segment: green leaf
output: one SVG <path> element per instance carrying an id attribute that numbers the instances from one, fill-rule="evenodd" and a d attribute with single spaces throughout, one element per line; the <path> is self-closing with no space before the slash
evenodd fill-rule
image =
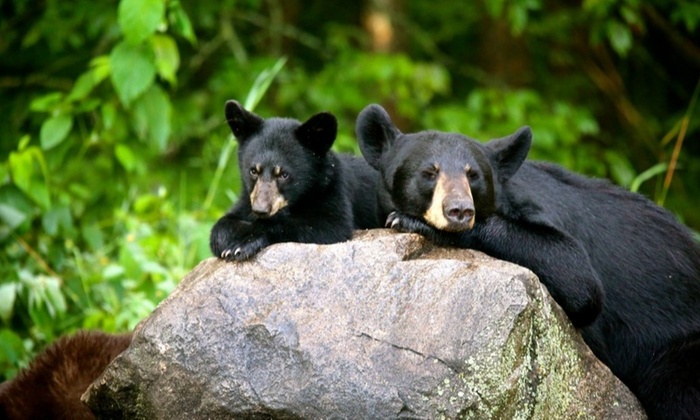
<path id="1" fill-rule="evenodd" d="M 56 318 L 64 316 L 66 309 L 66 304 L 65 299 L 61 291 L 61 283 L 59 279 L 54 277 L 43 275 L 36 275 L 30 272 L 23 270 L 20 274 L 21 282 L 26 286 L 28 293 L 28 301 L 30 316 L 34 322 L 40 327 L 48 327 L 53 324 Z"/>
<path id="2" fill-rule="evenodd" d="M 4 223 L 10 227 L 10 229 L 14 229 L 23 223 L 28 216 L 18 209 L 7 204 L 0 203 L 0 219 Z"/>
<path id="3" fill-rule="evenodd" d="M 20 140 L 18 146 L 18 151 L 22 152 L 26 150 L 29 145 L 31 141 L 31 137 L 28 135 L 24 135 Z"/>
<path id="4" fill-rule="evenodd" d="M 51 236 L 56 236 L 59 232 L 59 228 L 62 229 L 63 237 L 68 237 L 73 228 L 73 221 L 70 210 L 67 206 L 57 206 L 44 213 L 42 217 L 42 224 L 45 231 Z"/>
<path id="5" fill-rule="evenodd" d="M 4 322 L 8 322 L 12 314 L 15 300 L 17 293 L 17 283 L 8 283 L 0 285 L 0 317 Z"/>
<path id="6" fill-rule="evenodd" d="M 42 225 L 44 230 L 47 234 L 51 236 L 55 236 L 58 232 L 58 228 L 59 224 L 58 219 L 58 212 L 49 210 L 51 211 L 46 212 L 42 217 Z"/>
<path id="7" fill-rule="evenodd" d="M 9 362 L 16 365 L 23 356 L 25 351 L 21 337 L 10 329 L 2 329 L 0 332 L 0 363 L 5 362 Z"/>
<path id="8" fill-rule="evenodd" d="M 491 17 L 495 18 L 500 16 L 503 10 L 504 4 L 504 0 L 492 0 L 484 2 L 486 8 L 488 13 Z"/>
<path id="9" fill-rule="evenodd" d="M 51 204 L 50 197 L 48 191 L 48 169 L 42 152 L 37 146 L 31 146 L 20 152 L 11 152 L 8 161 L 13 183 L 25 194 L 45 209 L 50 208 Z M 35 164 L 38 165 L 43 175 L 43 183 L 36 168 Z"/>
<path id="10" fill-rule="evenodd" d="M 614 151 L 606 151 L 604 155 L 607 162 L 613 178 L 618 184 L 626 186 L 631 184 L 635 176 L 634 168 L 632 166 L 628 158 Z"/>
<path id="11" fill-rule="evenodd" d="M 97 84 L 98 82 L 94 81 L 93 71 L 89 70 L 78 77 L 67 99 L 72 101 L 82 99 L 86 97 L 90 92 Z"/>
<path id="12" fill-rule="evenodd" d="M 24 214 L 25 218 L 29 219 L 32 217 L 34 206 L 29 197 L 18 188 L 10 186 L 6 187 L 0 187 L 0 204 L 10 207 L 19 212 Z"/>
<path id="13" fill-rule="evenodd" d="M 519 35 L 523 32 L 527 25 L 528 21 L 528 10 L 524 5 L 519 6 L 510 6 L 507 13 L 512 33 L 515 35 Z"/>
<path id="14" fill-rule="evenodd" d="M 635 177 L 632 181 L 630 185 L 630 191 L 634 192 L 638 192 L 641 184 L 650 179 L 665 172 L 668 167 L 667 163 L 662 162 L 655 165 L 649 168 Z"/>
<path id="15" fill-rule="evenodd" d="M 67 99 L 72 101 L 84 99 L 91 91 L 109 75 L 109 70 L 108 63 L 107 61 L 106 72 L 104 65 L 98 67 L 92 68 L 78 77 L 74 86 L 67 98 Z"/>
<path id="16" fill-rule="evenodd" d="M 132 44 L 137 44 L 145 40 L 156 31 L 164 17 L 165 9 L 165 0 L 121 0 L 118 9 L 118 21 L 126 41 Z"/>
<path id="17" fill-rule="evenodd" d="M 164 79 L 172 84 L 176 84 L 176 73 L 180 64 L 180 58 L 178 49 L 176 43 L 170 36 L 157 34 L 152 37 L 152 44 L 155 55 L 155 62 L 158 74 Z"/>
<path id="18" fill-rule="evenodd" d="M 140 136 L 159 151 L 164 151 L 170 134 L 171 122 L 171 106 L 169 98 L 161 88 L 154 84 L 134 105 L 134 117 L 136 129 Z"/>
<path id="19" fill-rule="evenodd" d="M 122 103 L 128 107 L 131 102 L 146 91 L 154 82 L 156 71 L 152 49 L 148 48 L 144 45 L 136 46 L 122 42 L 113 49 L 110 55 L 111 78 Z"/>
<path id="20" fill-rule="evenodd" d="M 59 92 L 53 92 L 37 98 L 31 101 L 30 106 L 30 111 L 41 112 L 49 112 L 56 108 L 60 103 L 63 98 L 63 93 Z"/>
<path id="21" fill-rule="evenodd" d="M 234 137 L 229 135 L 227 142 L 220 154 L 218 164 L 213 179 L 210 183 L 208 192 L 203 206 L 206 210 L 210 208 L 212 204 L 221 180 L 225 169 L 228 165 L 228 162 L 231 155 L 236 147 L 237 143 Z"/>
<path id="22" fill-rule="evenodd" d="M 82 227 L 82 235 L 85 240 L 92 250 L 101 250 L 104 246 L 104 236 L 101 230 L 97 224 L 90 224 Z"/>
<path id="23" fill-rule="evenodd" d="M 671 21 L 676 25 L 683 23 L 687 31 L 691 33 L 695 32 L 700 22 L 700 4 L 692 1 L 685 2 L 680 2 L 671 12 Z"/>
<path id="24" fill-rule="evenodd" d="M 113 103 L 104 103 L 101 108 L 101 115 L 102 119 L 105 129 L 109 130 L 113 128 L 116 118 L 117 111 L 116 107 Z"/>
<path id="25" fill-rule="evenodd" d="M 0 162 L 0 185 L 4 184 L 7 179 L 8 179 L 9 171 L 7 164 L 4 162 Z"/>
<path id="26" fill-rule="evenodd" d="M 196 45 L 197 41 L 192 25 L 187 15 L 181 6 L 180 2 L 177 0 L 172 0 L 168 2 L 169 8 L 169 20 L 174 30 L 186 39 L 193 45 Z"/>
<path id="27" fill-rule="evenodd" d="M 101 104 L 101 100 L 93 97 L 94 98 L 89 98 L 82 101 L 76 106 L 73 110 L 75 114 L 82 113 L 90 112 L 94 110 Z"/>
<path id="28" fill-rule="evenodd" d="M 50 118 L 42 124 L 40 132 L 40 141 L 42 149 L 47 150 L 56 146 L 65 140 L 73 125 L 73 119 L 71 115 L 67 114 L 61 114 Z"/>
<path id="29" fill-rule="evenodd" d="M 124 275 L 125 271 L 123 267 L 117 264 L 109 264 L 102 270 L 102 275 L 105 279 L 110 280 L 117 278 Z"/>
<path id="30" fill-rule="evenodd" d="M 632 34 L 630 28 L 618 21 L 609 21 L 606 27 L 608 38 L 612 47 L 620 56 L 624 57 L 631 48 L 632 46 Z"/>
<path id="31" fill-rule="evenodd" d="M 13 182 L 18 188 L 26 193 L 27 191 L 31 190 L 32 180 L 34 173 L 34 163 L 32 159 L 32 154 L 26 151 L 24 152 L 11 152 L 9 159 L 9 164 Z"/>
<path id="32" fill-rule="evenodd" d="M 61 291 L 60 282 L 58 279 L 51 277 L 46 277 L 46 296 L 47 300 L 45 302 L 52 317 L 62 316 L 67 311 L 67 306 L 64 295 Z"/>
<path id="33" fill-rule="evenodd" d="M 118 144 L 115 148 L 115 154 L 117 159 L 127 172 L 132 172 L 136 166 L 137 161 L 136 157 L 132 151 L 127 145 L 123 144 Z"/>
<path id="34" fill-rule="evenodd" d="M 272 82 L 284 66 L 287 60 L 287 57 L 280 57 L 272 67 L 261 72 L 254 82 L 248 94 L 244 103 L 244 108 L 251 111 L 255 108 L 266 92 Z"/>
<path id="35" fill-rule="evenodd" d="M 637 25 L 642 26 L 644 23 L 642 18 L 639 14 L 638 10 L 628 6 L 622 6 L 620 9 L 620 13 L 623 18 L 627 24 L 632 25 Z"/>
<path id="36" fill-rule="evenodd" d="M 102 55 L 95 57 L 91 60 L 89 64 L 92 69 L 97 72 L 96 76 L 99 78 L 104 78 L 109 76 L 110 70 L 110 62 L 109 64 L 110 59 L 108 55 Z"/>

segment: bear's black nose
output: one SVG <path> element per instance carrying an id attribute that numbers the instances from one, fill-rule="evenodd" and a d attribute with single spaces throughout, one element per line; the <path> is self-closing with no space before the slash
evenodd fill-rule
<path id="1" fill-rule="evenodd" d="M 256 218 L 266 218 L 270 215 L 269 214 L 268 212 L 264 212 L 254 211 L 253 213 Z"/>
<path id="2" fill-rule="evenodd" d="M 271 211 L 271 207 L 268 203 L 264 203 L 262 204 L 255 202 L 257 203 L 253 203 L 252 207 L 252 211 L 255 217 L 260 218 L 265 218 L 269 216 Z"/>
<path id="3" fill-rule="evenodd" d="M 458 200 L 451 200 L 445 203 L 444 210 L 444 214 L 448 221 L 455 223 L 464 223 L 468 221 L 473 217 L 475 212 L 472 201 L 467 199 L 460 199 Z"/>

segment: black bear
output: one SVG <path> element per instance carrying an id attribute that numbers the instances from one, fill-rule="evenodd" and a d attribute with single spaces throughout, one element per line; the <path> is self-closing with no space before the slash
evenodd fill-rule
<path id="1" fill-rule="evenodd" d="M 214 255 L 227 260 L 247 260 L 269 245 L 281 242 L 294 242 L 328 244 L 350 239 L 354 229 L 362 229 L 380 227 L 386 214 L 380 211 L 375 193 L 379 174 L 361 158 L 347 155 L 337 155 L 330 150 L 337 133 L 337 123 L 333 114 L 322 112 L 313 116 L 303 123 L 290 118 L 274 118 L 264 119 L 244 109 L 238 102 L 231 100 L 224 105 L 226 119 L 239 145 L 238 158 L 242 187 L 240 197 L 231 210 L 216 222 L 211 231 L 210 246 Z"/>
<path id="2" fill-rule="evenodd" d="M 631 193 L 602 180 L 585 178 L 548 163 L 526 161 L 532 135 L 529 127 L 523 127 L 510 136 L 481 143 L 462 135 L 435 131 L 402 134 L 394 125 L 385 110 L 377 105 L 370 105 L 359 114 L 356 130 L 362 152 L 368 162 L 380 171 L 387 202 L 394 210 L 387 219 L 387 225 L 399 231 L 420 233 L 437 244 L 477 249 L 491 255 L 529 268 L 536 274 L 581 333 L 592 350 L 637 396 L 651 418 L 683 419 L 700 417 L 700 248 L 687 229 L 669 213 L 641 195 Z"/>
<path id="3" fill-rule="evenodd" d="M 33 360 L 28 368 L 19 372 L 15 378 L 0 384 L 0 418 L 9 420 L 40 419 L 94 419 L 92 412 L 80 399 L 90 384 L 99 377 L 110 362 L 128 347 L 131 341 L 131 334 L 112 335 L 100 332 L 90 332 L 84 331 L 71 336 L 62 337 L 43 351 Z"/>

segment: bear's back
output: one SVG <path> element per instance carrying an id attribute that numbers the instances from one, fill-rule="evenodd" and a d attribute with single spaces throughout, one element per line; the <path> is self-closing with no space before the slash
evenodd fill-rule
<path id="1" fill-rule="evenodd" d="M 652 348 L 684 336 L 689 330 L 700 332 L 700 312 L 697 305 L 700 297 L 700 247 L 688 231 L 672 214 L 641 195 L 623 189 L 605 180 L 588 178 L 568 171 L 553 164 L 538 162 L 526 162 L 513 180 L 514 184 L 508 189 L 515 191 L 515 200 L 529 203 L 528 209 L 536 209 L 537 220 L 546 220 L 582 244 L 603 284 L 606 302 L 615 302 L 615 305 L 605 305 L 600 317 L 593 325 L 582 330 L 592 348 L 598 346 L 596 354 L 607 353 L 606 348 L 616 348 L 608 357 L 615 359 L 614 366 L 635 366 L 634 354 L 641 354 L 636 351 L 629 353 L 610 342 L 636 342 L 637 346 Z M 606 334 L 598 329 L 601 325 L 616 326 L 615 334 Z M 601 341 L 603 336 L 607 337 L 607 342 Z M 651 304 L 655 310 L 648 310 Z"/>
<path id="2" fill-rule="evenodd" d="M 383 210 L 378 200 L 378 189 L 379 175 L 378 171 L 373 168 L 362 158 L 345 154 L 339 154 L 338 157 L 341 163 L 348 195 L 352 206 L 354 226 L 355 229 L 371 229 L 383 226 L 384 220 L 388 214 L 388 210 Z"/>

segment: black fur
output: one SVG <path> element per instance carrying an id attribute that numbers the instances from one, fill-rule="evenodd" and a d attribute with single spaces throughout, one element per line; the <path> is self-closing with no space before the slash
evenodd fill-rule
<path id="1" fill-rule="evenodd" d="M 237 101 L 227 101 L 225 108 L 227 121 L 239 144 L 238 159 L 243 187 L 239 199 L 228 213 L 218 220 L 211 231 L 210 246 L 214 255 L 221 258 L 240 261 L 251 258 L 263 248 L 278 242 L 295 242 L 327 244 L 350 240 L 353 230 L 379 227 L 382 223 L 382 214 L 378 208 L 376 196 L 378 173 L 361 158 L 333 153 L 330 149 L 336 137 L 337 125 L 335 117 L 329 113 L 318 113 L 303 123 L 293 119 L 281 118 L 264 119 L 246 110 Z M 264 183 L 268 196 L 286 201 L 287 205 L 277 211 L 266 212 L 267 201 L 259 205 L 252 202 L 251 195 L 258 181 Z"/>
<path id="2" fill-rule="evenodd" d="M 43 419 L 94 419 L 92 412 L 80 399 L 90 384 L 99 377 L 110 362 L 128 347 L 131 341 L 131 334 L 114 335 L 97 332 L 87 332 L 83 331 L 71 336 L 62 337 L 42 352 L 33 360 L 28 368 L 20 372 L 14 379 L 0 384 L 0 418 L 8 420 Z"/>
<path id="3" fill-rule="evenodd" d="M 357 133 L 365 158 L 382 173 L 383 186 L 391 197 L 396 211 L 389 216 L 386 224 L 400 231 L 417 232 L 440 244 L 481 250 L 495 257 L 522 265 L 535 272 L 554 298 L 560 304 L 596 355 L 637 395 L 651 419 L 681 419 L 700 418 L 700 248 L 687 229 L 665 210 L 644 197 L 619 188 L 605 181 L 582 177 L 551 164 L 525 161 L 531 140 L 531 131 L 527 126 L 510 136 L 483 144 L 461 135 L 430 131 L 401 135 L 382 108 L 372 104 L 358 116 Z M 451 177 L 467 176 L 453 169 L 470 165 L 469 182 L 476 212 L 473 229 L 460 232 L 441 232 L 422 218 L 434 186 L 421 177 L 421 166 L 438 162 Z"/>

